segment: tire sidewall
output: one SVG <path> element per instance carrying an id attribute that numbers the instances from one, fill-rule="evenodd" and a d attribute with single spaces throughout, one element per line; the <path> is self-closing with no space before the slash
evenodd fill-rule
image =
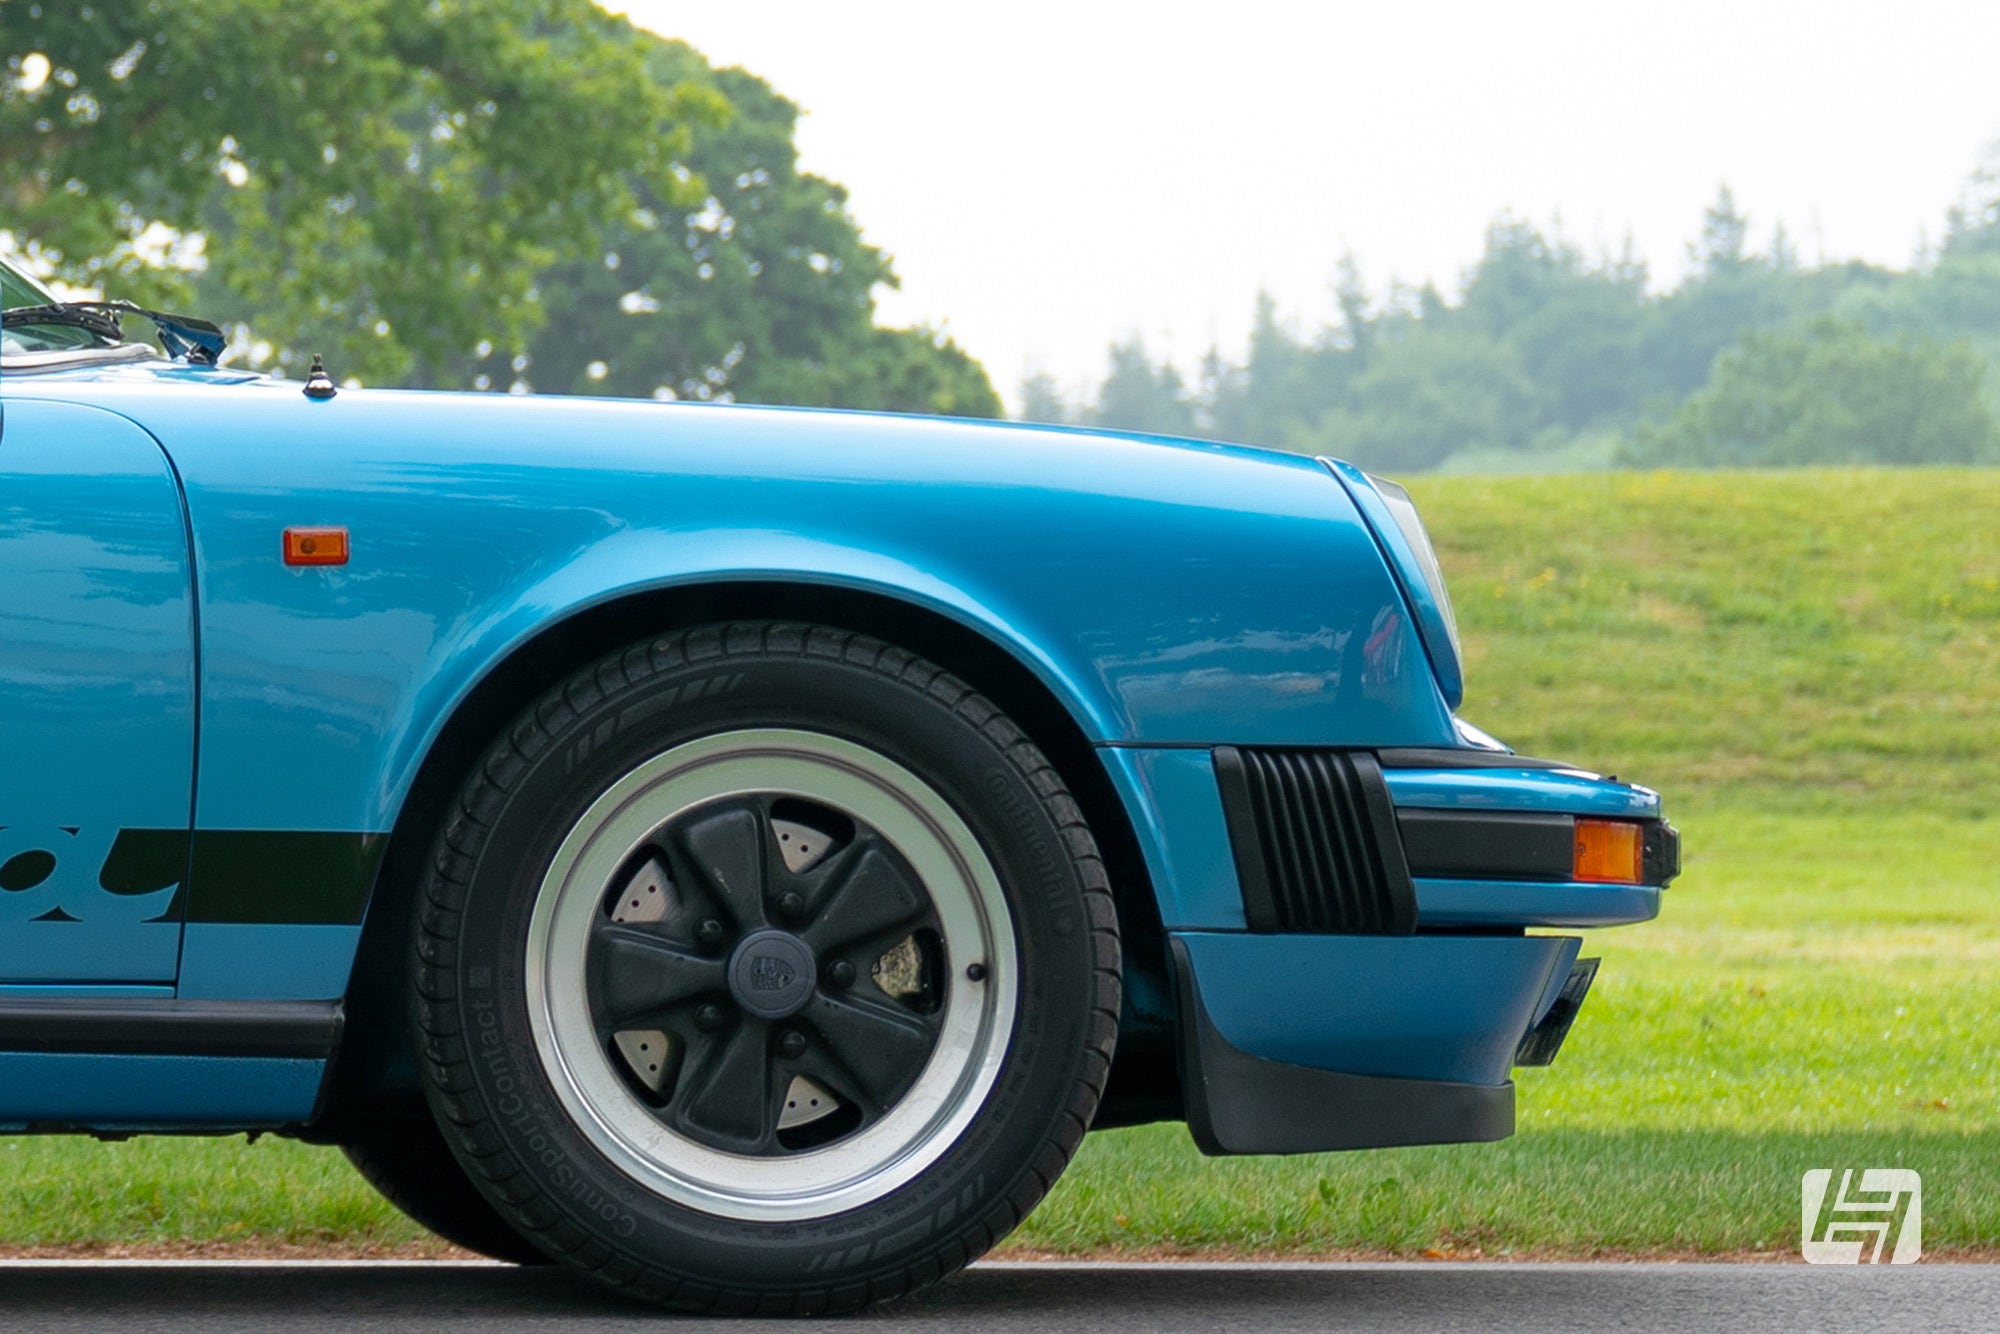
<path id="1" fill-rule="evenodd" d="M 1020 753 L 1036 754 L 998 714 L 982 723 L 956 704 L 969 692 L 938 675 L 922 685 L 839 659 L 745 655 L 683 664 L 538 711 L 534 725 L 518 726 L 484 776 L 511 778 L 459 890 L 453 958 L 431 969 L 426 1005 L 445 1007 L 464 1042 L 460 1060 L 431 1062 L 433 1093 L 455 1089 L 440 1109 L 473 1154 L 473 1176 L 505 1182 L 518 1166 L 539 1191 L 512 1190 L 501 1206 L 559 1250 L 596 1243 L 649 1271 L 668 1267 L 676 1280 L 808 1288 L 909 1264 L 994 1214 L 1006 1215 L 980 1249 L 1015 1220 L 1004 1205 L 1045 1152 L 1084 1072 L 1097 996 L 1084 887 L 1065 838 Z M 706 1214 L 656 1196 L 605 1158 L 575 1126 L 552 1088 L 530 1033 L 525 963 L 528 922 L 545 872 L 561 842 L 592 802 L 626 772 L 681 743 L 744 727 L 784 727 L 830 734 L 877 751 L 930 783 L 972 829 L 1002 883 L 1017 942 L 1019 995 L 1006 1057 L 983 1106 L 959 1139 L 914 1180 L 865 1205 L 824 1218 L 792 1222 L 745 1221 Z"/>

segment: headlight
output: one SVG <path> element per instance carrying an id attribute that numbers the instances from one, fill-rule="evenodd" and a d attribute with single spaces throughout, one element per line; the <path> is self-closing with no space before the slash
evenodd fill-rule
<path id="1" fill-rule="evenodd" d="M 1453 610 L 1435 551 L 1413 502 L 1406 489 L 1398 483 L 1367 473 L 1368 480 L 1382 497 L 1395 523 L 1410 547 L 1425 583 L 1438 606 L 1455 657 L 1460 656 L 1461 648 Z"/>
<path id="2" fill-rule="evenodd" d="M 1411 498 L 1402 485 L 1364 473 L 1350 464 L 1331 459 L 1321 460 L 1343 484 L 1373 532 L 1408 602 L 1447 706 L 1455 710 L 1462 701 L 1463 689 L 1459 638 L 1454 615 L 1436 553 Z"/>

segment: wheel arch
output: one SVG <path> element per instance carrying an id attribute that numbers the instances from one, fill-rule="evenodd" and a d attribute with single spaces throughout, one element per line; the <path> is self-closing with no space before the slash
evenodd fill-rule
<path id="1" fill-rule="evenodd" d="M 426 751 L 398 811 L 368 910 L 347 995 L 347 1026 L 315 1138 L 338 1141 L 355 1120 L 424 1114 L 414 1066 L 404 1038 L 408 1025 L 405 948 L 416 889 L 433 831 L 470 765 L 499 729 L 551 685 L 577 669 L 645 635 L 719 621 L 782 619 L 829 625 L 881 638 L 935 662 L 979 690 L 1017 722 L 1046 754 L 1083 810 L 1112 879 L 1127 973 L 1157 982 L 1141 994 L 1164 994 L 1168 985 L 1165 940 L 1156 894 L 1131 819 L 1082 724 L 1041 676 L 995 638 L 933 609 L 880 592 L 778 579 L 706 581 L 632 593 L 582 609 L 546 626 L 497 661 L 458 702 Z M 1162 1066 L 1155 1043 L 1143 1043 L 1115 1068 L 1100 1122 L 1149 1119 L 1178 1107 L 1178 1085 L 1161 1087 L 1172 1074 L 1171 1058 Z M 1116 1110 L 1132 1096 L 1150 1110 L 1138 1117 Z"/>

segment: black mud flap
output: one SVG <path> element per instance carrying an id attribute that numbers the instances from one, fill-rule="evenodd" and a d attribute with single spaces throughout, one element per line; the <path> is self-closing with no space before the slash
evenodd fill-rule
<path id="1" fill-rule="evenodd" d="M 1600 962 L 1599 958 L 1581 958 L 1576 960 L 1556 999 L 1542 1019 L 1522 1038 L 1514 1057 L 1514 1066 L 1547 1066 L 1552 1063 L 1564 1042 L 1596 975 Z"/>
<path id="2" fill-rule="evenodd" d="M 1514 1085 L 1510 1082 L 1491 1086 L 1334 1072 L 1261 1058 L 1235 1047 L 1217 1029 L 1203 1006 L 1185 943 L 1170 939 L 1180 1026 L 1181 1075 L 1188 1125 L 1199 1149 L 1206 1155 L 1286 1154 L 1410 1145 L 1500 1140 L 1512 1135 L 1515 1125 Z"/>

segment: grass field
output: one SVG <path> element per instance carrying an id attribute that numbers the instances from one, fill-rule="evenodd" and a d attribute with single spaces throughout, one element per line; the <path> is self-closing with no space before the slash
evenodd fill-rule
<path id="1" fill-rule="evenodd" d="M 1924 1173 L 1926 1250 L 2000 1257 L 2000 818 L 2000 472 L 1847 472 L 1430 479 L 1416 488 L 1450 576 L 1468 646 L 1468 716 L 1523 749 L 1603 767 L 1662 788 L 1687 840 L 1687 867 L 1658 922 L 1592 937 L 1605 966 L 1561 1059 L 1550 1070 L 1521 1072 L 1520 1134 L 1503 1144 L 1280 1159 L 1203 1161 L 1178 1126 L 1094 1135 L 1056 1192 L 1010 1244 L 1035 1251 L 1473 1254 L 1796 1253 L 1799 1173 L 1810 1166 L 1913 1166 Z M 427 1245 L 331 1152 L 284 1143 L 0 1141 L 0 1237 L 13 1247 L 231 1245 L 402 1249 Z"/>

